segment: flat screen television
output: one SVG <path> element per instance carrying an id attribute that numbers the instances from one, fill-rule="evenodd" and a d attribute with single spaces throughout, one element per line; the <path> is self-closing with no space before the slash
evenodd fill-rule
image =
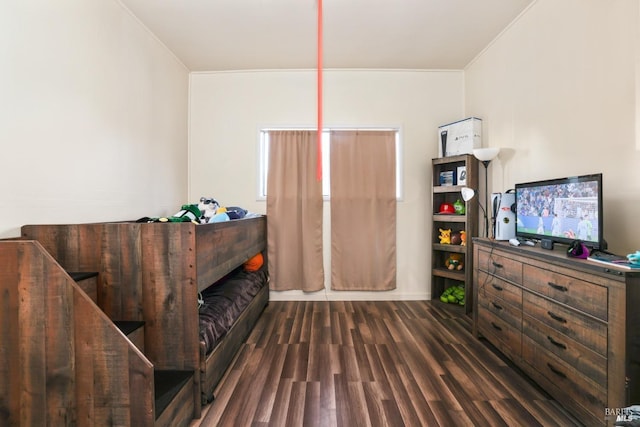
<path id="1" fill-rule="evenodd" d="M 602 173 L 587 175 L 516 184 L 515 188 L 516 198 L 516 237 L 535 240 L 548 239 L 560 243 L 568 244 L 577 239 L 581 240 L 587 246 L 592 249 L 606 249 L 603 237 L 603 218 Z"/>

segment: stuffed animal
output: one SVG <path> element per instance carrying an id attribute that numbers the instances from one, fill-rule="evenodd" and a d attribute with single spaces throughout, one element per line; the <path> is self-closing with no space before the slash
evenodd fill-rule
<path id="1" fill-rule="evenodd" d="M 228 221 L 230 220 L 230 218 L 227 213 L 227 209 L 225 207 L 217 206 L 217 207 L 210 218 L 209 217 L 207 223 L 212 223 Z"/>
<path id="2" fill-rule="evenodd" d="M 452 304 L 465 305 L 465 293 L 464 284 L 459 284 L 457 285 L 451 286 L 444 291 L 440 298 L 441 302 Z"/>
<path id="3" fill-rule="evenodd" d="M 466 231 L 462 230 L 463 231 L 460 231 L 461 242 L 461 246 L 466 246 Z"/>
<path id="4" fill-rule="evenodd" d="M 451 233 L 451 244 L 454 245 L 459 245 L 463 242 L 462 241 L 461 235 L 459 231 L 458 231 Z"/>
<path id="5" fill-rule="evenodd" d="M 167 218 L 161 218 L 160 221 L 163 222 L 193 222 L 198 224 L 201 216 L 202 215 L 200 210 L 196 204 L 190 204 L 188 205 L 182 205 L 181 210 L 179 211 L 171 217 Z"/>
<path id="6" fill-rule="evenodd" d="M 440 233 L 439 240 L 440 240 L 440 244 L 451 244 L 451 229 L 439 229 Z"/>
<path id="7" fill-rule="evenodd" d="M 452 253 L 445 261 L 445 266 L 450 270 L 462 270 L 464 267 L 464 259 L 462 254 L 456 253 Z"/>
<path id="8" fill-rule="evenodd" d="M 211 217 L 215 215 L 217 210 L 220 206 L 218 202 L 215 199 L 206 197 L 201 197 L 198 206 L 202 214 L 200 218 L 200 223 L 208 223 Z"/>
<path id="9" fill-rule="evenodd" d="M 197 204 L 186 204 L 182 205 L 180 211 L 169 217 L 142 217 L 135 222 L 142 223 L 151 223 L 160 222 L 164 223 L 169 222 L 192 222 L 196 224 L 200 224 L 200 219 L 202 215 L 201 210 L 199 209 Z"/>

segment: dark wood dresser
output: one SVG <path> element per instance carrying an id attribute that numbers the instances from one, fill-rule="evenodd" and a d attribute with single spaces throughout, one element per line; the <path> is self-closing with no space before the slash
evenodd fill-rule
<path id="1" fill-rule="evenodd" d="M 566 257 L 566 246 L 559 245 L 553 251 L 527 246 L 514 247 L 507 243 L 478 238 L 474 242 L 474 335 L 487 339 L 568 410 L 587 425 L 612 425 L 616 418 L 616 411 L 632 404 L 640 404 L 640 272 L 611 267 L 592 261 Z"/>

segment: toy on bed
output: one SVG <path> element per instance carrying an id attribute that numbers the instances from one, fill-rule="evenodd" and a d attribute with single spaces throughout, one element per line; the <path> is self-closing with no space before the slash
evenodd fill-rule
<path id="1" fill-rule="evenodd" d="M 244 218 L 248 213 L 248 211 L 242 208 L 234 206 L 228 207 L 223 206 L 213 198 L 209 197 L 201 197 L 198 206 L 202 213 L 200 220 L 201 223 L 209 223 L 222 222 L 231 220 Z"/>
<path id="2" fill-rule="evenodd" d="M 255 272 L 261 269 L 264 263 L 264 259 L 262 253 L 259 252 L 254 256 L 242 264 L 245 271 L 251 272 Z"/>
<path id="3" fill-rule="evenodd" d="M 169 222 L 190 222 L 199 223 L 199 219 L 201 216 L 201 212 L 196 204 L 190 204 L 186 205 L 182 205 L 181 210 L 172 216 L 165 219 Z M 160 221 L 164 220 L 161 217 Z"/>
<path id="4" fill-rule="evenodd" d="M 213 198 L 207 197 L 201 197 L 198 206 L 202 214 L 200 218 L 200 223 L 206 223 L 210 222 L 210 219 L 217 214 L 217 211 L 220 207 L 219 203 Z"/>
<path id="5" fill-rule="evenodd" d="M 202 214 L 200 210 L 196 204 L 186 204 L 181 206 L 181 209 L 176 213 L 170 217 L 144 217 L 137 220 L 136 222 L 141 223 L 166 222 L 192 222 L 199 225 L 200 218 Z"/>

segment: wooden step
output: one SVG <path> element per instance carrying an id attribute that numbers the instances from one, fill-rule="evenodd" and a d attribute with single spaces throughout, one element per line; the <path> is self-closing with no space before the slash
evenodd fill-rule
<path id="1" fill-rule="evenodd" d="M 98 272 L 67 272 L 71 277 L 91 299 L 97 304 L 98 300 L 97 284 L 98 278 Z"/>
<path id="2" fill-rule="evenodd" d="M 193 417 L 194 403 L 193 395 L 194 379 L 194 372 L 181 370 L 156 370 L 154 372 L 155 409 L 156 427 L 173 426 L 188 426 Z"/>
<path id="3" fill-rule="evenodd" d="M 114 323 L 133 344 L 144 353 L 144 321 L 127 321 L 115 320 Z"/>

